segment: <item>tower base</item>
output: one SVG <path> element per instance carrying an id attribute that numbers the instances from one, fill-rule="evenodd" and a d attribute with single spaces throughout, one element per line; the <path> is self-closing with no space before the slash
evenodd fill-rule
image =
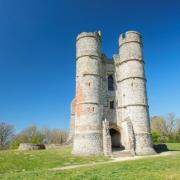
<path id="1" fill-rule="evenodd" d="M 103 154 L 102 141 L 102 134 L 98 134 L 99 133 L 95 134 L 91 134 L 75 135 L 74 141 L 73 144 L 73 149 L 72 154 L 75 155 L 81 155 L 85 156 L 94 155 L 101 155 Z"/>
<path id="2" fill-rule="evenodd" d="M 152 148 L 143 148 L 139 150 L 134 151 L 136 152 L 134 153 L 139 156 L 144 155 L 155 155 L 156 153 L 154 149 Z"/>

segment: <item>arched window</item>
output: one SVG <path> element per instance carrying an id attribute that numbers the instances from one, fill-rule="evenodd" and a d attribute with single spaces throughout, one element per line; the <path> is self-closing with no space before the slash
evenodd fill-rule
<path id="1" fill-rule="evenodd" d="M 113 75 L 109 75 L 108 78 L 108 89 L 109 91 L 113 91 L 114 90 L 114 86 L 113 83 L 114 85 Z"/>

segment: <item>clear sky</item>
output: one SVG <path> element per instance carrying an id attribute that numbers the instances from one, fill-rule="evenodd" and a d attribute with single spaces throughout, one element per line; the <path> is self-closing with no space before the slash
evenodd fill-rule
<path id="1" fill-rule="evenodd" d="M 117 0 L 1 0 L 0 3 L 0 105 L 0 120 L 14 125 L 18 131 L 30 125 L 34 124 L 40 127 L 47 126 L 51 128 L 68 128 L 70 115 L 70 103 L 75 93 L 75 39 L 78 34 L 83 31 L 102 31 L 102 51 L 106 53 L 109 57 L 118 52 L 118 40 L 119 34 L 129 30 L 134 30 L 138 31 L 143 35 L 144 41 L 144 51 L 145 55 L 147 84 L 150 109 L 150 115 L 165 115 L 169 112 L 174 112 L 180 117 L 180 2 L 173 0 L 155 0 L 147 1 L 143 0 L 139 1 Z"/>

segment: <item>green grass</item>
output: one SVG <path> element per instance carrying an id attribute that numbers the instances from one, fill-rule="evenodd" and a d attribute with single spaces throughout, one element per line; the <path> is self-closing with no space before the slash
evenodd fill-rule
<path id="1" fill-rule="evenodd" d="M 169 150 L 172 151 L 180 151 L 180 143 L 166 143 L 166 145 L 167 145 Z"/>
<path id="2" fill-rule="evenodd" d="M 0 178 L 3 179 L 39 179 L 50 179 L 54 180 L 59 179 L 66 179 L 81 180 L 87 179 L 98 180 L 125 179 L 123 180 L 146 179 L 156 180 L 163 179 L 180 179 L 180 143 L 168 143 L 168 148 L 173 151 L 173 155 L 169 156 L 157 157 L 151 157 L 144 159 L 122 162 L 105 164 L 101 165 L 96 165 L 88 167 L 82 167 L 77 169 L 65 170 L 53 171 L 49 170 L 50 168 L 59 167 L 77 164 L 83 164 L 93 162 L 105 161 L 109 159 L 102 156 L 86 157 L 74 157 L 70 154 L 71 148 L 66 148 L 58 150 L 52 150 L 30 151 L 23 152 L 17 151 L 4 151 L 0 152 Z"/>
<path id="3" fill-rule="evenodd" d="M 35 171 L 46 170 L 52 168 L 66 166 L 82 164 L 86 164 L 92 162 L 98 162 L 105 161 L 109 160 L 109 158 L 102 156 L 79 157 L 78 157 L 71 155 L 71 148 L 63 148 L 61 149 L 46 150 L 26 151 L 10 150 L 4 151 L 0 151 L 0 178 L 5 178 L 5 176 L 12 175 L 20 173 L 27 173 L 28 171 L 37 172 Z"/>

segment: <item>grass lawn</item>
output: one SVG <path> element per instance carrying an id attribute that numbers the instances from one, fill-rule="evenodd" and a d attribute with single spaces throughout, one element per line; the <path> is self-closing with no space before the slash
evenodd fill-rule
<path id="1" fill-rule="evenodd" d="M 112 163 L 100 165 L 96 165 L 88 167 L 83 167 L 75 169 L 54 171 L 49 170 L 50 168 L 67 166 L 72 165 L 79 164 L 83 164 L 93 162 L 97 162 L 110 160 L 107 158 L 102 156 L 86 157 L 73 157 L 70 153 L 71 149 L 67 148 L 56 150 L 50 150 L 28 151 L 0 151 L 0 179 L 36 179 L 49 179 L 55 180 L 58 179 L 71 179 L 76 180 L 93 179 L 91 180 L 102 179 L 110 180 L 113 179 L 124 179 L 122 180 L 131 179 L 149 179 L 153 180 L 166 179 L 180 179 L 180 143 L 175 143 L 171 144 L 167 144 L 170 150 L 173 150 L 173 155 L 164 157 L 149 157 L 149 158 L 123 162 Z"/>

